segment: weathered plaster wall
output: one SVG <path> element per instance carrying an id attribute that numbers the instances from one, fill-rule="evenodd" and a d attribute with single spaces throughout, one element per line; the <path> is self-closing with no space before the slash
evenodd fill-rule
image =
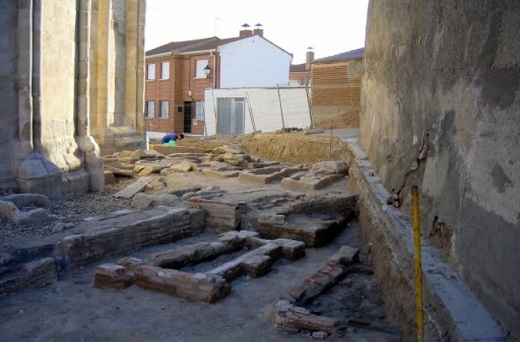
<path id="1" fill-rule="evenodd" d="M 446 257 L 457 269 L 488 309 L 515 338 L 520 339 L 520 298 L 518 266 L 520 262 L 520 151 L 520 10 L 519 1 L 491 1 L 467 2 L 414 0 L 406 1 L 372 0 L 369 6 L 363 82 L 360 142 L 387 189 L 399 194 L 404 210 L 408 210 L 411 185 L 418 184 L 421 195 L 422 231 L 432 244 L 442 249 Z"/>

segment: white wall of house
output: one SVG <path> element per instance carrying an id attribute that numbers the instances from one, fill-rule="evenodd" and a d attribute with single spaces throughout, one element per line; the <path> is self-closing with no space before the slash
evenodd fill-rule
<path id="1" fill-rule="evenodd" d="M 238 103 L 244 102 L 243 132 L 235 131 L 231 134 L 247 134 L 255 131 L 270 132 L 286 128 L 301 128 L 303 129 L 311 127 L 311 119 L 307 91 L 305 88 L 286 87 L 287 88 L 244 88 L 222 89 L 206 89 L 205 94 L 205 131 L 207 136 L 211 136 L 221 134 L 227 134 L 218 130 L 218 121 L 216 113 L 219 112 L 219 99 L 233 99 Z M 222 121 L 231 122 L 227 117 Z"/>
<path id="2" fill-rule="evenodd" d="M 289 69 L 292 57 L 289 53 L 281 49 L 264 38 L 257 35 L 226 44 L 219 47 L 219 51 L 221 58 L 221 65 L 220 70 L 221 74 L 220 83 L 220 88 L 255 87 L 271 87 L 288 84 L 289 80 Z"/>

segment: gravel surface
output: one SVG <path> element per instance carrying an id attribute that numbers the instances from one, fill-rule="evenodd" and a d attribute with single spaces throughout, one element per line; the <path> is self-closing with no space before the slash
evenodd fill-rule
<path id="1" fill-rule="evenodd" d="M 8 217 L 0 213 L 0 246 L 5 242 L 12 239 L 30 239 L 44 236 L 64 230 L 72 228 L 88 217 L 101 216 L 117 210 L 131 208 L 131 199 L 126 199 L 116 198 L 111 195 L 136 180 L 132 178 L 119 178 L 118 182 L 105 187 L 105 191 L 101 193 L 89 193 L 82 195 L 70 200 L 51 200 L 51 206 L 47 208 L 48 213 L 57 216 L 58 219 L 50 222 L 40 222 L 32 224 L 17 225 L 7 218 Z M 17 208 L 22 211 L 27 211 L 37 208 L 35 207 Z M 0 195 L 8 195 L 9 193 L 3 191 Z"/>

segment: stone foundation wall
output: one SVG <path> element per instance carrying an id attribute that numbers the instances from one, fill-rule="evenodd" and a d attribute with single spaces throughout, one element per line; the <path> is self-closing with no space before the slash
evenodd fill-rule
<path id="1" fill-rule="evenodd" d="M 520 338 L 520 291 L 516 290 L 519 279 L 517 270 L 520 263 L 520 212 L 518 206 L 520 202 L 520 169 L 518 165 L 520 158 L 520 51 L 519 37 L 520 27 L 520 7 L 516 1 L 486 1 L 462 3 L 444 0 L 435 2 L 420 0 L 411 2 L 371 1 L 369 8 L 362 95 L 360 142 L 386 189 L 397 196 L 405 211 L 410 207 L 410 187 L 417 184 L 420 192 L 422 232 L 434 246 L 441 249 L 445 257 L 458 271 L 489 310 L 516 339 Z"/>

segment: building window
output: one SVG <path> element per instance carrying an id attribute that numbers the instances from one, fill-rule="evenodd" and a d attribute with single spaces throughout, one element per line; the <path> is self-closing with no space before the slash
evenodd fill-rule
<path id="1" fill-rule="evenodd" d="M 155 102 L 153 101 L 146 101 L 146 108 L 145 117 L 148 118 L 153 118 L 155 115 Z"/>
<path id="2" fill-rule="evenodd" d="M 161 79 L 165 80 L 170 78 L 170 62 L 162 62 L 161 65 Z"/>
<path id="3" fill-rule="evenodd" d="M 205 119 L 204 106 L 204 102 L 202 101 L 198 101 L 196 102 L 195 103 L 195 119 L 198 120 L 204 121 Z"/>
<path id="4" fill-rule="evenodd" d="M 206 76 L 204 73 L 204 69 L 208 64 L 208 60 L 197 60 L 196 63 L 196 73 L 195 77 L 198 78 L 206 78 Z"/>
<path id="5" fill-rule="evenodd" d="M 160 101 L 160 118 L 161 118 L 165 119 L 169 117 L 169 101 Z"/>
<path id="6" fill-rule="evenodd" d="M 147 80 L 155 80 L 155 64 L 148 64 L 147 67 Z"/>

